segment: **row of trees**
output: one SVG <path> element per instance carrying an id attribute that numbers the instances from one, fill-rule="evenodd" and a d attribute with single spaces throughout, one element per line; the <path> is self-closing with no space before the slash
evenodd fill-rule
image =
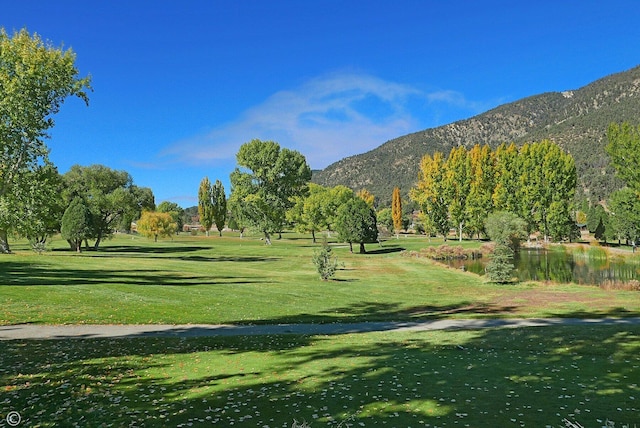
<path id="1" fill-rule="evenodd" d="M 303 155 L 298 152 L 281 147 L 275 142 L 255 139 L 241 146 L 237 155 L 238 166 L 231 175 L 231 193 L 227 206 L 222 185 L 218 180 L 213 187 L 207 177 L 201 181 L 199 193 L 199 211 L 201 224 L 207 232 L 214 222 L 220 232 L 224 224 L 225 216 L 228 212 L 228 224 L 231 228 L 242 230 L 248 226 L 263 233 L 266 244 L 270 244 L 272 235 L 281 232 L 292 224 L 297 231 L 311 233 L 315 243 L 317 232 L 323 230 L 336 231 L 344 242 L 360 244 L 360 251 L 365 252 L 364 243 L 377 240 L 377 228 L 372 194 L 357 195 L 350 189 L 344 186 L 328 188 L 310 182 L 311 171 Z"/>
<path id="2" fill-rule="evenodd" d="M 453 148 L 446 160 L 441 152 L 424 156 L 421 162 L 418 183 L 410 192 L 410 198 L 421 206 L 423 213 L 423 225 L 428 233 L 439 233 L 446 237 L 452 227 L 457 228 L 459 240 L 466 231 L 469 236 L 486 234 L 484 222 L 491 212 L 505 211 L 514 213 L 525 221 L 529 232 L 537 230 L 549 237 L 558 240 L 575 236 L 576 231 L 572 207 L 576 184 L 576 170 L 573 158 L 558 146 L 548 141 L 526 144 L 519 148 L 512 144 L 503 144 L 493 151 L 487 146 L 476 145 L 469 150 L 462 146 Z"/>

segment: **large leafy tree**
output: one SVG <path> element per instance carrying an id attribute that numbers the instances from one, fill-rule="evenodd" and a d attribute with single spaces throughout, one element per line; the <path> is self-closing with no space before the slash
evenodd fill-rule
<path id="1" fill-rule="evenodd" d="M 270 235 L 282 231 L 286 221 L 286 213 L 293 205 L 294 197 L 307 194 L 308 188 L 308 183 L 311 178 L 311 170 L 302 154 L 296 151 L 281 147 L 275 142 L 255 139 L 242 145 L 236 155 L 238 167 L 231 173 L 232 194 L 240 204 L 248 221 L 264 234 L 266 244 L 271 244 Z"/>
<path id="2" fill-rule="evenodd" d="M 354 197 L 338 208 L 336 229 L 341 241 L 349 243 L 351 252 L 353 252 L 353 243 L 359 243 L 359 252 L 362 254 L 366 253 L 365 243 L 376 242 L 378 235 L 376 216 L 375 211 L 362 199 L 358 197 Z"/>
<path id="3" fill-rule="evenodd" d="M 495 183 L 492 196 L 494 209 L 500 211 L 506 211 L 514 213 L 519 213 L 519 183 L 518 178 L 520 174 L 519 152 L 517 147 L 513 143 L 509 145 L 503 144 L 498 147 L 494 154 L 495 162 Z"/>
<path id="4" fill-rule="evenodd" d="M 154 210 L 155 206 L 151 190 L 146 188 L 140 188 L 134 185 L 130 174 L 125 171 L 114 170 L 102 165 L 93 165 L 86 167 L 75 165 L 64 175 L 66 199 L 71 200 L 77 197 L 82 198 L 90 211 L 92 220 L 91 232 L 87 238 L 95 240 L 93 247 L 97 249 L 102 241 L 111 237 L 118 225 L 122 223 L 123 218 L 138 218 L 143 210 Z"/>
<path id="5" fill-rule="evenodd" d="M 63 186 L 62 178 L 54 166 L 48 163 L 38 167 L 30 173 L 29 181 L 31 185 L 17 189 L 14 195 L 18 201 L 15 206 L 22 207 L 21 215 L 22 219 L 17 226 L 17 230 L 21 236 L 26 237 L 34 249 L 38 250 L 43 249 L 48 238 L 60 230 L 62 217 L 66 207 L 64 201 L 61 197 Z"/>
<path id="6" fill-rule="evenodd" d="M 55 47 L 45 42 L 36 34 L 31 35 L 24 29 L 10 36 L 4 29 L 0 29 L 0 252 L 9 253 L 8 232 L 26 222 L 31 222 L 35 220 L 24 215 L 25 208 L 19 205 L 23 200 L 17 194 L 21 192 L 30 192 L 29 188 L 39 185 L 34 180 L 34 171 L 47 161 L 48 150 L 43 140 L 49 136 L 48 131 L 54 126 L 53 115 L 57 113 L 66 98 L 76 96 L 88 102 L 86 91 L 90 89 L 90 81 L 89 77 L 81 78 L 75 64 L 75 55 L 73 51 Z"/>
<path id="7" fill-rule="evenodd" d="M 316 233 L 328 227 L 327 208 L 327 204 L 329 200 L 329 189 L 320 185 L 313 183 L 309 183 L 309 194 L 306 196 L 298 196 L 294 197 L 294 205 L 287 212 L 287 219 L 293 223 L 296 230 L 300 232 L 311 232 L 313 243 L 316 243 Z"/>
<path id="8" fill-rule="evenodd" d="M 612 123 L 608 128 L 607 137 L 609 142 L 606 148 L 606 150 L 609 155 L 618 175 L 627 185 L 630 188 L 640 195 L 640 128 L 625 122 L 621 124 Z"/>
<path id="9" fill-rule="evenodd" d="M 626 239 L 634 243 L 640 239 L 640 200 L 637 193 L 628 187 L 626 187 L 613 193 L 610 197 L 608 204 L 611 214 L 609 218 L 611 226 L 619 237 Z"/>
<path id="10" fill-rule="evenodd" d="M 494 178 L 495 174 L 494 156 L 488 145 L 482 146 L 476 145 L 469 151 L 470 165 L 470 192 L 467 198 L 465 210 L 468 221 L 467 228 L 472 235 L 475 233 L 480 238 L 481 233 L 484 233 L 484 222 L 487 217 L 493 210 L 493 201 L 492 197 L 495 186 Z"/>
<path id="11" fill-rule="evenodd" d="M 466 207 L 470 190 L 471 178 L 470 172 L 471 172 L 470 158 L 467 151 L 463 145 L 452 149 L 447 159 L 444 180 L 444 192 L 449 203 L 448 208 L 449 216 L 451 220 L 457 227 L 459 240 L 462 241 L 462 236 L 463 228 L 468 219 Z"/>
<path id="12" fill-rule="evenodd" d="M 164 201 L 157 205 L 157 212 L 170 214 L 177 227 L 177 232 L 182 231 L 184 224 L 184 214 L 185 210 L 176 203 L 168 201 Z"/>
<path id="13" fill-rule="evenodd" d="M 448 207 L 449 203 L 445 190 L 445 164 L 442 153 L 436 151 L 432 156 L 426 155 L 421 159 L 418 181 L 415 187 L 410 190 L 410 198 L 420 206 L 423 211 L 422 218 L 425 228 L 429 232 L 434 231 L 443 235 L 444 240 L 446 241 L 450 226 L 448 214 Z"/>
<path id="14" fill-rule="evenodd" d="M 222 236 L 222 232 L 224 227 L 227 216 L 227 203 L 225 191 L 223 184 L 220 180 L 216 180 L 211 190 L 213 210 L 213 219 L 220 236 Z"/>

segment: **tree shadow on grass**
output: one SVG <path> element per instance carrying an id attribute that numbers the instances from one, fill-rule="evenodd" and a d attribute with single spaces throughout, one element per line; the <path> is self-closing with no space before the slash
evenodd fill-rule
<path id="1" fill-rule="evenodd" d="M 246 277 L 223 275 L 207 276 L 188 274 L 169 273 L 165 271 L 149 269 L 112 271 L 92 269 L 50 269 L 46 267 L 26 263 L 4 262 L 0 264 L 0 286 L 58 286 L 123 284 L 143 286 L 155 285 L 164 286 L 187 286 L 210 285 L 245 284 L 269 282 L 266 280 Z"/>
<path id="2" fill-rule="evenodd" d="M 0 412 L 19 411 L 26 426 L 67 425 L 72 421 L 85 426 L 186 426 L 208 424 L 245 427 L 266 426 L 273 427 L 290 426 L 294 419 L 308 422 L 312 427 L 345 425 L 354 426 L 446 426 L 460 424 L 482 428 L 513 425 L 536 426 L 560 426 L 564 417 L 586 426 L 599 426 L 597 421 L 610 420 L 622 424 L 636 422 L 639 406 L 636 401 L 640 355 L 640 326 L 625 326 L 561 327 L 494 329 L 466 332 L 376 333 L 333 336 L 294 335 L 180 339 L 107 339 L 4 342 L 0 360 L 0 388 L 4 394 Z"/>
<path id="3" fill-rule="evenodd" d="M 341 307 L 332 308 L 312 314 L 303 313 L 266 319 L 242 320 L 230 322 L 237 325 L 250 324 L 262 325 L 269 324 L 307 324 L 318 323 L 322 324 L 335 323 L 358 323 L 376 321 L 427 321 L 448 318 L 457 315 L 467 315 L 474 318 L 501 317 L 512 316 L 518 308 L 514 306 L 507 306 L 462 302 L 452 305 L 423 305 L 407 306 L 396 303 L 366 302 L 355 303 Z"/>

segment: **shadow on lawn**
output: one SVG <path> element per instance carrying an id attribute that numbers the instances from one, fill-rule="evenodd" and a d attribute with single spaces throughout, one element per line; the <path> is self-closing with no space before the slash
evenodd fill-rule
<path id="1" fill-rule="evenodd" d="M 214 285 L 261 283 L 267 281 L 254 278 L 245 278 L 237 276 L 204 276 L 185 274 L 173 274 L 160 270 L 131 270 L 111 271 L 92 269 L 50 269 L 46 267 L 26 263 L 4 262 L 0 264 L 0 286 L 61 286 L 111 284 L 178 286 Z"/>
<path id="2" fill-rule="evenodd" d="M 26 425 L 70 425 L 73 421 L 85 426 L 182 426 L 206 424 L 246 427 L 264 426 L 275 427 L 290 426 L 294 419 L 309 422 L 312 427 L 373 425 L 412 426 L 462 424 L 475 427 L 518 426 L 560 426 L 564 417 L 586 426 L 599 426 L 596 421 L 637 422 L 638 368 L 640 364 L 640 326 L 561 327 L 494 329 L 470 332 L 395 334 L 391 333 L 333 336 L 297 336 L 293 335 L 184 339 L 102 339 L 3 342 L 4 352 L 0 353 L 0 388 L 4 394 L 0 412 L 20 411 Z"/>
<path id="3" fill-rule="evenodd" d="M 466 314 L 475 318 L 500 317 L 512 316 L 518 308 L 514 306 L 505 306 L 464 302 L 452 305 L 420 305 L 407 307 L 397 303 L 365 302 L 358 302 L 346 306 L 328 309 L 316 314 L 299 314 L 275 318 L 251 320 L 237 320 L 230 324 L 255 324 L 259 325 L 270 324 L 355 323 L 371 321 L 423 321 L 447 318 L 457 314 Z"/>

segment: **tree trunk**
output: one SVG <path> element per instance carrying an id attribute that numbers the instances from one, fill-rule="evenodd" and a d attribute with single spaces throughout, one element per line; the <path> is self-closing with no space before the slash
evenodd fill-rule
<path id="1" fill-rule="evenodd" d="M 353 249 L 352 242 L 349 242 L 350 252 L 351 253 L 353 253 Z"/>
<path id="2" fill-rule="evenodd" d="M 10 254 L 11 252 L 10 247 L 8 241 L 8 234 L 6 230 L 0 230 L 0 253 L 5 254 Z"/>
<path id="3" fill-rule="evenodd" d="M 268 232 L 264 232 L 265 245 L 271 245 L 271 243 L 270 234 Z"/>
<path id="4" fill-rule="evenodd" d="M 316 243 L 316 239 L 315 232 L 314 230 L 311 231 L 312 235 L 312 242 L 315 243 Z"/>
<path id="5" fill-rule="evenodd" d="M 462 236 L 463 222 L 460 222 L 459 227 L 459 242 L 462 242 Z"/>
<path id="6" fill-rule="evenodd" d="M 360 242 L 359 247 L 359 253 L 362 254 L 366 254 L 366 251 L 364 242 Z"/>

